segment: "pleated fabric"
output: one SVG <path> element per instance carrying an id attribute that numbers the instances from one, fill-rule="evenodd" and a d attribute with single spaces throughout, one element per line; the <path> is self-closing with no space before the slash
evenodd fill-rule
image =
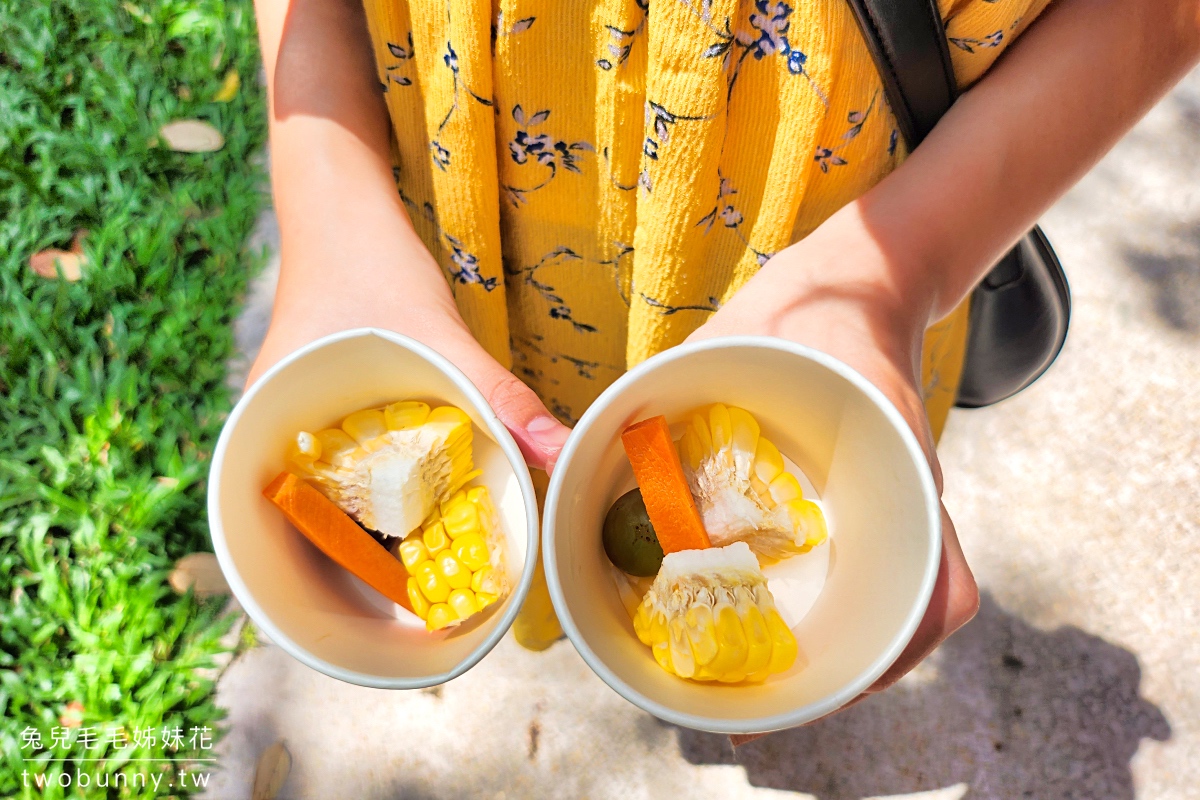
<path id="1" fill-rule="evenodd" d="M 416 228 L 445 271 L 464 319 L 483 346 L 530 385 L 563 421 L 572 425 L 601 391 L 628 367 L 682 341 L 730 298 L 773 254 L 808 234 L 832 213 L 874 185 L 904 158 L 905 150 L 869 54 L 845 0 L 438 0 L 364 0 L 381 83 L 393 124 L 397 186 Z M 940 0 L 957 79 L 963 88 L 977 80 L 1049 0 Z M 937 432 L 956 394 L 968 321 L 965 307 L 929 330 L 924 369 L 928 410 Z"/>

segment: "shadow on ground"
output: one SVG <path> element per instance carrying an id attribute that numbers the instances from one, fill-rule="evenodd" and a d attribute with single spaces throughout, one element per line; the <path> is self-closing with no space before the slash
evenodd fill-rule
<path id="1" fill-rule="evenodd" d="M 1200 334 L 1200 223 L 1183 229 L 1172 227 L 1159 231 L 1152 247 L 1127 246 L 1124 251 L 1125 260 L 1135 274 L 1149 285 L 1153 295 L 1154 309 L 1159 318 L 1176 331 L 1195 335 Z"/>
<path id="2" fill-rule="evenodd" d="M 694 764 L 741 764 L 751 785 L 810 793 L 823 800 L 843 800 L 926 791 L 964 783 L 969 786 L 967 798 L 1087 798 L 1091 800 L 1122 800 L 1135 797 L 1129 763 L 1143 737 L 1165 742 L 1172 732 L 1161 710 L 1139 696 L 1141 670 L 1134 654 L 1071 626 L 1043 633 L 1004 611 L 985 593 L 978 617 L 944 644 L 929 664 L 894 688 L 836 716 L 804 728 L 777 733 L 734 750 L 726 737 L 679 729 L 681 753 Z"/>

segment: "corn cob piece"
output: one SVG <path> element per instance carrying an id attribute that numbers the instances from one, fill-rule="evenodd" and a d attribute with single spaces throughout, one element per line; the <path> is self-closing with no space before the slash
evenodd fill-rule
<path id="1" fill-rule="evenodd" d="M 367 409 L 348 415 L 337 428 L 298 433 L 289 453 L 289 465 L 301 475 L 311 479 L 326 496 L 366 528 L 394 537 L 403 537 L 417 527 L 474 476 L 472 452 L 472 423 L 466 413 L 452 406 L 432 408 L 422 402 L 404 400 L 381 409 Z"/>
<path id="2" fill-rule="evenodd" d="M 640 641 L 651 647 L 655 660 L 663 669 L 682 678 L 730 683 L 745 681 L 757 682 L 791 667 L 798 653 L 796 640 L 776 608 L 756 558 L 746 543 L 738 541 L 725 547 L 675 552 L 665 556 L 660 572 L 635 613 L 633 625 Z"/>
<path id="3" fill-rule="evenodd" d="M 406 588 L 414 612 L 425 621 L 427 629 L 431 631 L 458 624 L 500 599 L 508 591 L 502 533 L 486 487 L 476 487 L 459 491 L 440 506 L 423 527 L 415 530 L 394 549 L 410 575 Z"/>
<path id="4" fill-rule="evenodd" d="M 773 443 L 761 435 L 757 420 L 743 409 L 714 403 L 707 412 L 694 414 L 678 444 L 683 469 L 713 547 L 721 547 L 736 541 L 745 541 L 755 553 L 766 558 L 781 559 L 810 549 L 827 539 L 827 527 L 820 507 L 803 497 L 801 486 L 794 476 L 785 471 L 783 457 Z"/>

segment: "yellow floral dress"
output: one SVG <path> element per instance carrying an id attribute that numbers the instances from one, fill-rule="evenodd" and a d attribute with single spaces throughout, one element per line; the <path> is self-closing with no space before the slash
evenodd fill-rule
<path id="1" fill-rule="evenodd" d="M 381 84 L 393 124 L 396 185 L 418 232 L 442 266 L 466 323 L 487 350 L 531 386 L 562 421 L 572 425 L 598 394 L 628 367 L 683 340 L 736 292 L 771 255 L 808 234 L 832 213 L 883 178 L 906 154 L 876 70 L 846 0 L 364 0 Z M 1049 0 L 939 0 L 958 82 L 964 88 L 976 81 Z M 967 322 L 965 306 L 927 334 L 924 371 L 927 411 L 938 434 L 957 392 Z"/>

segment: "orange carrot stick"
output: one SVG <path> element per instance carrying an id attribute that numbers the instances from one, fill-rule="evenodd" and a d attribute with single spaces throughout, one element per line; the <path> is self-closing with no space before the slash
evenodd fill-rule
<path id="1" fill-rule="evenodd" d="M 408 573 L 401 562 L 390 553 L 359 525 L 319 491 L 297 476 L 284 471 L 263 490 L 263 495 L 277 506 L 294 526 L 330 558 L 389 599 L 411 611 L 407 590 Z"/>
<path id="2" fill-rule="evenodd" d="M 665 417 L 658 416 L 631 425 L 622 433 L 622 441 L 631 464 L 651 522 L 664 554 L 685 550 L 710 548 L 711 544 L 685 477 L 677 450 L 672 440 Z"/>

